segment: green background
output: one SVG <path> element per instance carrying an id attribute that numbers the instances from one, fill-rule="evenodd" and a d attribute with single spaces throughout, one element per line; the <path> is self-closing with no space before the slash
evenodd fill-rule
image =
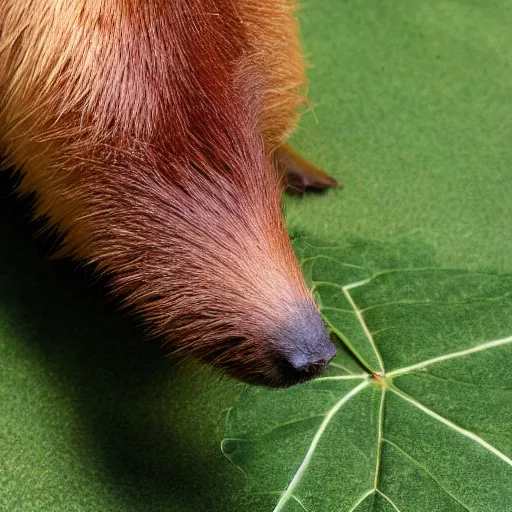
<path id="1" fill-rule="evenodd" d="M 512 272 L 512 149 L 512 2 L 506 0 L 398 1 L 309 0 L 300 13 L 306 55 L 311 63 L 309 96 L 315 113 L 306 112 L 294 139 L 295 148 L 343 182 L 345 190 L 286 200 L 290 232 L 309 232 L 325 239 L 419 237 L 435 248 L 441 266 Z M 107 298 L 104 287 L 74 263 L 48 260 L 52 247 L 45 238 L 33 239 L 38 226 L 28 223 L 28 204 L 9 197 L 10 181 L 2 177 L 0 209 L 0 511 L 243 511 L 243 500 L 235 495 L 243 490 L 244 477 L 219 451 L 223 418 L 243 387 L 200 366 L 164 357 L 156 342 L 148 342 L 134 321 L 122 317 Z"/>

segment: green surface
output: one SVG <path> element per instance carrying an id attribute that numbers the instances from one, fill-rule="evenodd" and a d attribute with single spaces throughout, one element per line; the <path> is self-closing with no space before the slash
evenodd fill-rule
<path id="1" fill-rule="evenodd" d="M 512 277 L 434 267 L 430 251 L 420 244 L 361 243 L 343 247 L 315 247 L 298 241 L 297 250 L 322 312 L 334 332 L 343 339 L 347 350 L 340 350 L 325 374 L 311 382 L 282 392 L 249 387 L 229 413 L 222 447 L 227 456 L 247 475 L 248 509 L 281 512 L 381 512 L 387 510 L 417 512 L 498 512 L 512 510 L 512 376 L 509 369 L 512 358 Z"/>
<path id="2" fill-rule="evenodd" d="M 307 56 L 313 66 L 309 73 L 310 97 L 318 123 L 312 114 L 306 114 L 294 141 L 304 155 L 335 175 L 346 187 L 342 194 L 330 194 L 328 200 L 319 197 L 295 202 L 289 209 L 291 225 L 311 229 L 326 238 L 354 233 L 366 238 L 385 237 L 400 232 L 421 234 L 437 248 L 440 262 L 447 265 L 512 271 L 512 143 L 512 4 L 509 0 L 405 1 L 376 1 L 309 0 L 300 15 Z"/>
<path id="3" fill-rule="evenodd" d="M 481 271 L 512 272 L 511 194 L 512 186 L 512 57 L 512 5 L 511 1 L 421 2 L 309 1 L 300 14 L 306 51 L 315 67 L 310 70 L 310 96 L 318 122 L 307 112 L 294 139 L 296 148 L 344 182 L 345 191 L 286 201 L 291 232 L 313 232 L 321 239 L 347 243 L 355 236 L 367 239 L 419 238 L 435 249 L 439 265 Z M 245 502 L 233 496 L 245 487 L 244 475 L 220 453 L 224 417 L 243 387 L 197 366 L 166 360 L 132 323 L 118 315 L 104 297 L 104 290 L 69 264 L 45 260 L 50 248 L 41 241 L 33 242 L 33 229 L 27 227 L 27 209 L 11 200 L 1 200 L 0 229 L 0 511 L 229 511 L 251 510 Z"/>

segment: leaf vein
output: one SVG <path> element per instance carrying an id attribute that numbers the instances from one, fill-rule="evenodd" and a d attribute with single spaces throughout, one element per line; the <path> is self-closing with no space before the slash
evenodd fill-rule
<path id="1" fill-rule="evenodd" d="M 331 323 L 327 317 L 324 317 L 324 320 L 328 327 L 331 332 L 335 333 L 338 338 L 339 338 L 340 342 L 344 344 L 358 362 L 366 369 L 371 372 L 369 364 L 365 360 L 359 353 L 345 334 Z"/>
<path id="2" fill-rule="evenodd" d="M 298 497 L 292 494 L 291 496 L 302 508 L 305 512 L 308 512 L 306 508 L 303 504 L 299 499 Z"/>
<path id="3" fill-rule="evenodd" d="M 459 426 L 428 408 L 413 398 L 393 386 L 393 387 L 388 388 L 393 392 L 425 413 L 443 423 L 455 431 L 463 435 L 476 442 L 510 466 L 512 466 L 512 460 L 493 446 L 475 434 Z"/>
<path id="4" fill-rule="evenodd" d="M 357 306 L 349 292 L 349 290 L 366 284 L 371 280 L 366 280 L 358 282 L 347 285 L 342 288 L 345 295 L 347 299 L 353 308 L 359 321 L 361 324 L 369 342 L 372 347 L 374 351 L 379 364 L 380 370 L 383 374 L 385 372 L 382 358 L 375 344 L 375 342 L 362 313 Z"/>
<path id="5" fill-rule="evenodd" d="M 317 431 L 303 460 L 284 493 L 274 509 L 274 512 L 278 512 L 282 510 L 298 484 L 307 468 L 319 442 L 325 430 L 334 416 L 341 407 L 352 398 L 369 385 L 369 381 L 365 380 L 341 398 L 328 412 L 325 416 L 324 420 Z"/>
<path id="6" fill-rule="evenodd" d="M 381 397 L 379 409 L 378 429 L 377 436 L 377 442 L 376 463 L 374 483 L 374 489 L 377 490 L 378 489 L 378 485 L 380 473 L 381 462 L 382 446 L 383 432 L 384 412 L 384 408 L 386 388 L 382 386 L 381 391 Z"/>
<path id="7" fill-rule="evenodd" d="M 382 307 L 400 305 L 426 305 L 430 306 L 447 305 L 453 306 L 471 304 L 491 303 L 501 301 L 505 298 L 510 297 L 511 293 L 507 293 L 501 296 L 480 298 L 481 297 L 474 298 L 467 300 L 459 300 L 450 302 L 448 301 L 431 301 L 411 300 L 393 301 L 373 304 L 365 308 L 361 309 L 361 312 L 365 312 Z"/>
<path id="8" fill-rule="evenodd" d="M 351 268 L 366 269 L 368 267 L 365 267 L 358 265 L 344 262 L 332 257 L 327 256 L 323 255 L 316 255 L 318 256 L 313 256 L 305 259 L 301 261 L 301 266 L 302 266 L 306 263 L 323 259 L 324 260 L 332 261 L 342 266 L 348 267 Z"/>
<path id="9" fill-rule="evenodd" d="M 384 493 L 378 489 L 376 489 L 376 493 L 377 492 L 394 508 L 396 512 L 400 512 L 400 511 L 393 501 Z"/>
<path id="10" fill-rule="evenodd" d="M 356 374 L 344 375 L 331 376 L 315 378 L 312 382 L 322 382 L 327 381 L 344 380 L 348 380 L 367 379 L 370 375 L 365 373 L 364 374 L 354 375 Z"/>
<path id="11" fill-rule="evenodd" d="M 278 430 L 296 424 L 308 421 L 312 419 L 325 417 L 325 414 L 321 413 L 322 414 L 314 414 L 314 415 L 297 418 L 278 424 L 269 429 L 254 437 L 246 438 L 236 438 L 232 437 L 228 438 L 224 438 L 223 441 L 232 441 L 251 442 L 258 441 L 264 438 Z"/>
<path id="12" fill-rule="evenodd" d="M 387 443 L 392 446 L 404 455 L 408 459 L 417 466 L 433 480 L 434 480 L 441 489 L 448 495 L 457 502 L 469 512 L 471 512 L 462 502 L 442 485 L 436 477 L 434 477 L 432 473 L 416 459 L 413 457 L 402 448 L 392 441 L 388 439 L 382 439 Z"/>
<path id="13" fill-rule="evenodd" d="M 512 336 L 484 343 L 467 349 L 436 357 L 420 362 L 410 366 L 391 371 L 387 375 L 387 377 L 392 377 L 427 367 L 427 366 L 448 360 L 461 357 L 500 346 L 512 343 Z"/>
<path id="14" fill-rule="evenodd" d="M 321 312 L 326 311 L 334 311 L 344 313 L 348 313 L 353 315 L 356 313 L 352 310 L 345 309 L 329 306 L 320 306 L 320 308 Z"/>
<path id="15" fill-rule="evenodd" d="M 338 363 L 331 362 L 330 365 L 331 366 L 335 368 L 341 369 L 342 370 L 349 374 L 353 375 L 353 372 L 344 366 Z"/>
<path id="16" fill-rule="evenodd" d="M 499 391 L 512 392 L 512 387 L 502 386 L 494 386 L 476 383 L 469 382 L 453 378 L 445 378 L 434 375 L 430 373 L 423 372 L 419 372 L 414 375 L 427 379 L 437 380 L 445 382 L 460 384 L 465 386 L 474 387 L 481 389 L 486 389 Z"/>
<path id="17" fill-rule="evenodd" d="M 373 489 L 369 489 L 369 490 L 363 493 L 360 497 L 350 509 L 349 512 L 354 512 L 359 505 L 369 496 L 375 492 L 375 490 Z"/>

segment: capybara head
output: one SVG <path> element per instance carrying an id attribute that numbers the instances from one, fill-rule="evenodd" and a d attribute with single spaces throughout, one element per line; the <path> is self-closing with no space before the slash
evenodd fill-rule
<path id="1" fill-rule="evenodd" d="M 244 170 L 235 172 L 215 161 L 216 155 L 195 158 L 194 165 L 184 161 L 181 174 L 177 170 L 175 159 L 172 174 L 158 173 L 158 180 L 147 171 L 142 185 L 138 174 L 133 176 L 133 181 L 123 185 L 132 192 L 125 200 L 117 199 L 116 212 L 123 212 L 123 248 L 116 249 L 119 242 L 108 243 L 111 258 L 118 254 L 127 255 L 115 262 L 114 285 L 143 315 L 153 329 L 164 336 L 171 352 L 185 352 L 246 382 L 274 387 L 289 386 L 318 375 L 335 355 L 336 351 L 305 283 L 283 222 L 280 204 L 282 190 L 276 172 L 258 140 L 253 140 L 253 152 L 240 155 L 234 150 L 229 155 L 230 164 Z M 161 169 L 163 164 L 152 162 L 153 167 Z"/>
<path id="2" fill-rule="evenodd" d="M 50 2 L 9 2 L 0 8 L 5 45 L 0 46 L 0 142 L 13 165 L 22 172 L 21 191 L 37 193 L 37 213 L 63 236 L 63 252 L 95 265 L 110 276 L 114 291 L 147 320 L 149 328 L 166 340 L 170 351 L 186 352 L 244 381 L 271 386 L 287 386 L 319 374 L 336 352 L 303 279 L 284 225 L 280 205 L 282 189 L 272 161 L 272 150 L 289 137 L 295 118 L 294 107 L 302 74 L 298 45 L 291 39 L 292 58 L 284 57 L 271 67 L 268 61 L 282 37 L 282 26 L 271 13 L 279 12 L 290 38 L 294 30 L 289 6 L 277 2 L 271 10 L 257 11 L 244 21 L 232 2 L 72 2 L 68 10 Z M 263 18 L 273 39 L 271 45 L 258 27 Z M 264 59 L 259 47 L 268 47 Z"/>

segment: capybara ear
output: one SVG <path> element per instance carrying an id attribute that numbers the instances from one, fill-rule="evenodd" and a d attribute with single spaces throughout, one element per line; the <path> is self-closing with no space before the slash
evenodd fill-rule
<path id="1" fill-rule="evenodd" d="M 303 195 L 307 190 L 320 191 L 329 188 L 342 188 L 335 179 L 322 170 L 305 159 L 295 151 L 291 147 L 287 142 L 276 149 L 274 155 L 276 167 L 281 174 L 287 190 L 293 193 Z"/>

